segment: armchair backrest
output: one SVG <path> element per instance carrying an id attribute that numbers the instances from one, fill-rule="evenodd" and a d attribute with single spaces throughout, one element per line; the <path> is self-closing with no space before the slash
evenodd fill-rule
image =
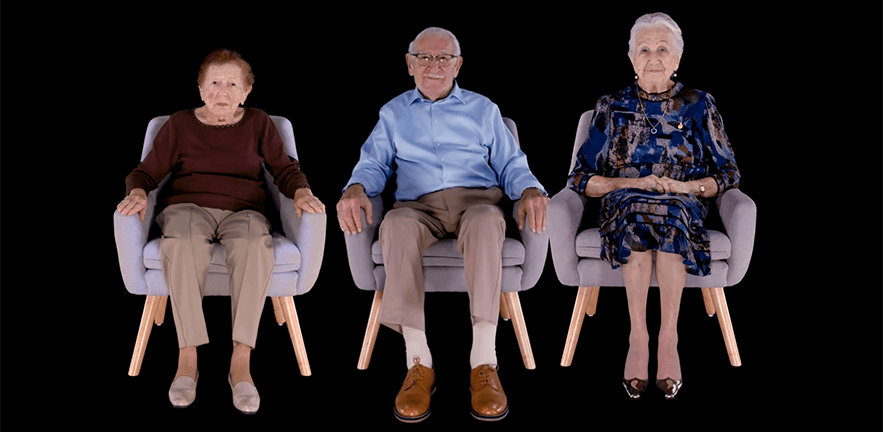
<path id="1" fill-rule="evenodd" d="M 574 169 L 577 155 L 582 145 L 587 139 L 593 115 L 593 110 L 588 110 L 582 114 L 579 121 L 571 157 L 570 162 L 570 166 L 567 174 L 569 175 Z"/>

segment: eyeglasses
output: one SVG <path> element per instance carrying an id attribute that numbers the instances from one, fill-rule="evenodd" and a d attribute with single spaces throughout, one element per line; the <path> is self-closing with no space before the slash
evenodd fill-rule
<path id="1" fill-rule="evenodd" d="M 408 53 L 413 56 L 416 57 L 418 65 L 423 66 L 428 66 L 435 61 L 439 62 L 438 63 L 439 67 L 445 67 L 450 65 L 453 63 L 453 59 L 458 56 L 453 55 L 449 54 L 440 54 L 435 56 L 427 54 L 416 54 Z"/>

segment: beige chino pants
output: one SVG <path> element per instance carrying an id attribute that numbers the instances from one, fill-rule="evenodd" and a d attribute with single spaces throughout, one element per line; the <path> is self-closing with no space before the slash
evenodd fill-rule
<path id="1" fill-rule="evenodd" d="M 497 205 L 504 196 L 502 190 L 496 187 L 487 189 L 458 187 L 427 194 L 415 201 L 397 202 L 385 216 L 380 226 L 380 240 L 387 277 L 380 314 L 381 323 L 401 333 L 403 326 L 425 331 L 424 308 L 424 285 L 422 259 L 424 251 L 444 236 L 454 233 L 457 237 L 458 249 L 463 256 L 473 324 L 480 322 L 498 323 L 502 268 L 502 247 L 505 236 L 505 222 L 502 209 Z"/>
<path id="2" fill-rule="evenodd" d="M 250 210 L 235 212 L 201 207 L 193 204 L 177 204 L 167 207 L 156 219 L 163 233 L 160 246 L 164 277 L 170 293 L 171 305 L 177 333 L 179 347 L 198 346 L 209 342 L 202 306 L 206 279 L 214 250 L 213 240 L 218 239 L 223 246 L 226 254 L 226 266 L 230 276 L 230 291 L 233 329 L 232 336 L 234 343 L 242 343 L 254 348 L 261 314 L 269 288 L 269 282 L 275 262 L 269 221 L 261 214 Z"/>

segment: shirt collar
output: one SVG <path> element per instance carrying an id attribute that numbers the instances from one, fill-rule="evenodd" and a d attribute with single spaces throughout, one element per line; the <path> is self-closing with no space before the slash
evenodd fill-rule
<path id="1" fill-rule="evenodd" d="M 464 100 L 462 91 L 458 85 L 456 80 L 454 80 L 453 87 L 451 91 L 448 96 L 434 102 L 441 102 L 449 99 L 451 100 L 455 100 L 461 103 L 465 103 Z M 422 101 L 431 102 L 423 97 L 416 85 L 409 98 L 410 103 Z"/>

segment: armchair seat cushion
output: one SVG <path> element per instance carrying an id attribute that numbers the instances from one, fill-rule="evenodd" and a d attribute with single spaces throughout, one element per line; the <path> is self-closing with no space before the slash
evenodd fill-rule
<path id="1" fill-rule="evenodd" d="M 272 232 L 274 251 L 275 265 L 272 273 L 281 273 L 294 272 L 300 269 L 301 263 L 301 253 L 295 244 L 278 232 Z M 162 262 L 160 258 L 160 238 L 155 238 L 147 243 L 144 249 L 144 265 L 148 269 L 162 270 Z M 215 248 L 209 269 L 209 273 L 227 274 L 225 249 L 222 244 L 215 242 Z"/>
<path id="2" fill-rule="evenodd" d="M 599 228 L 591 228 L 582 231 L 577 236 L 575 240 L 575 244 L 577 256 L 584 258 L 601 258 L 601 240 Z M 708 230 L 712 261 L 729 259 L 732 248 L 732 245 L 729 238 L 721 232 L 713 230 Z"/>
<path id="3" fill-rule="evenodd" d="M 457 249 L 457 239 L 441 239 L 435 244 L 428 248 L 423 257 L 423 267 L 464 267 L 464 258 Z M 506 238 L 503 243 L 502 256 L 502 266 L 507 267 L 524 265 L 525 260 L 525 248 L 522 242 L 512 238 Z M 374 264 L 379 265 L 383 264 L 382 250 L 379 241 L 375 241 L 372 245 L 372 259 Z"/>

